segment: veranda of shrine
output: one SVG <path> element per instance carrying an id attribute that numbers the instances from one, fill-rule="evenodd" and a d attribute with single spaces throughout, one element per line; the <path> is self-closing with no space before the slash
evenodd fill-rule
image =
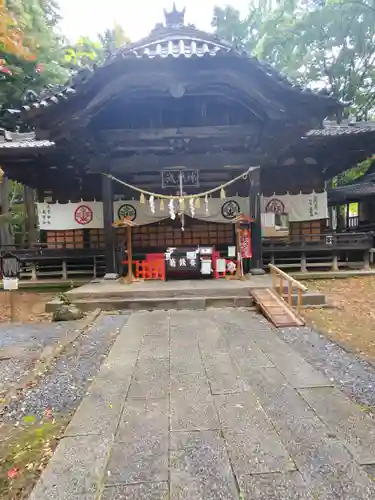
<path id="1" fill-rule="evenodd" d="M 46 90 L 39 98 L 9 112 L 33 127 L 34 132 L 20 133 L 15 130 L 2 130 L 0 138 L 0 165 L 5 175 L 24 184 L 28 218 L 27 246 L 13 246 L 23 261 L 23 276 L 31 279 L 114 276 L 125 271 L 126 229 L 112 226 L 123 214 L 134 222 L 132 247 L 134 260 L 143 260 L 147 254 L 161 254 L 169 247 L 210 245 L 225 258 L 237 241 L 233 221 L 240 213 L 250 219 L 252 258 L 245 261 L 245 270 L 264 268 L 271 262 L 281 267 L 308 270 L 315 268 L 367 265 L 373 242 L 372 233 L 356 227 L 333 226 L 331 205 L 340 204 L 327 198 L 327 181 L 374 153 L 375 128 L 365 123 L 342 123 L 344 105 L 323 92 L 317 93 L 297 87 L 271 67 L 223 40 L 184 23 L 184 13 L 174 9 L 165 15 L 165 23 L 156 26 L 149 36 L 112 54 L 104 65 L 92 71 L 84 70 L 64 87 Z M 182 196 L 186 198 L 171 210 L 169 198 L 161 201 L 161 196 Z M 193 209 L 189 198 L 198 194 Z"/>

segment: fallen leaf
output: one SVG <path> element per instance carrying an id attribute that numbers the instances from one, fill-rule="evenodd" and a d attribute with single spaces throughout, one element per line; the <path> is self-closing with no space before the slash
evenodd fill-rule
<path id="1" fill-rule="evenodd" d="M 9 480 L 10 479 L 14 479 L 18 474 L 19 470 L 17 468 L 13 468 L 9 470 L 7 474 Z"/>
<path id="2" fill-rule="evenodd" d="M 44 410 L 44 416 L 47 418 L 51 418 L 51 419 L 53 418 L 53 414 L 51 409 L 49 408 L 48 408 Z"/>

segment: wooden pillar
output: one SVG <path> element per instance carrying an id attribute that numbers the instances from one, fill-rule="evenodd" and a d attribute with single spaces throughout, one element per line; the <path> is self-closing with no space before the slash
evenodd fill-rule
<path id="1" fill-rule="evenodd" d="M 25 227 L 27 235 L 28 243 L 28 247 L 31 247 L 36 244 L 38 239 L 37 228 L 36 216 L 35 203 L 35 194 L 33 189 L 27 186 L 24 186 L 24 200 L 26 215 Z"/>
<path id="2" fill-rule="evenodd" d="M 104 279 L 117 279 L 118 277 L 115 258 L 115 235 L 113 225 L 113 192 L 112 179 L 104 175 L 102 177 L 102 188 L 103 210 L 104 235 L 105 237 L 105 262 L 106 270 Z"/>
<path id="3" fill-rule="evenodd" d="M 350 205 L 348 202 L 346 205 L 346 227 L 347 231 L 349 229 L 350 219 L 350 214 L 349 209 Z"/>
<path id="4" fill-rule="evenodd" d="M 9 247 L 14 244 L 14 240 L 11 228 L 11 224 L 8 222 L 7 217 L 9 217 L 9 208 L 10 210 L 9 201 L 9 179 L 4 175 L 0 182 L 0 215 L 4 216 L 0 222 L 0 246 L 4 246 Z"/>
<path id="5" fill-rule="evenodd" d="M 264 274 L 262 251 L 262 239 L 261 216 L 261 208 L 260 199 L 261 195 L 260 176 L 260 168 L 257 168 L 250 172 L 249 177 L 250 184 L 249 189 L 249 195 L 250 217 L 254 219 L 254 221 L 251 226 L 252 260 L 251 258 L 250 272 L 253 274 Z"/>

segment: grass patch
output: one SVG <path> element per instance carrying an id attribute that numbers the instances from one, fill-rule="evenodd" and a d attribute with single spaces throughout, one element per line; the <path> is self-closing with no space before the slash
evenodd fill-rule
<path id="1" fill-rule="evenodd" d="M 26 417 L 24 425 L 17 427 L 3 427 L 0 438 L 0 500 L 26 500 L 30 494 L 40 475 L 50 459 L 57 444 L 65 429 L 67 422 L 54 420 L 43 422 L 34 422 L 32 417 Z"/>

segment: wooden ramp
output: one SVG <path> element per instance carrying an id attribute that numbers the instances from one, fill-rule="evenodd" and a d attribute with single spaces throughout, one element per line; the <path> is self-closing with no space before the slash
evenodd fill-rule
<path id="1" fill-rule="evenodd" d="M 259 307 L 267 318 L 277 327 L 285 327 L 304 326 L 305 323 L 301 317 L 271 288 L 253 288 L 250 292 L 255 302 Z"/>

